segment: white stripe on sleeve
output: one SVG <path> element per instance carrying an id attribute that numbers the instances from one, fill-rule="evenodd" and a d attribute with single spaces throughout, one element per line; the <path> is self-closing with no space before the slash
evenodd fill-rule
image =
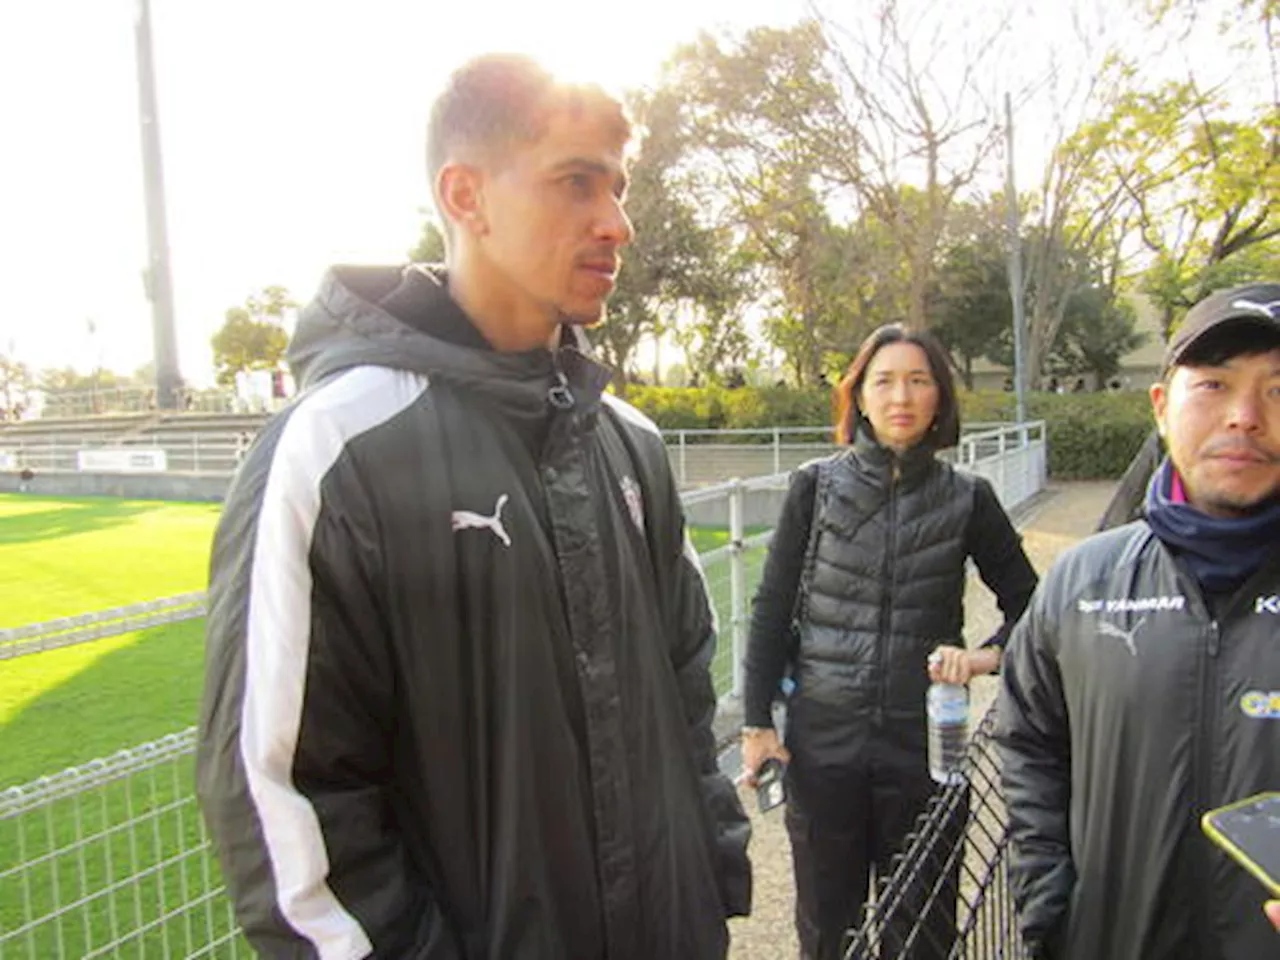
<path id="1" fill-rule="evenodd" d="M 372 953 L 372 944 L 358 921 L 343 907 L 328 884 L 329 859 L 315 807 L 293 785 L 292 772 L 299 735 L 309 654 L 312 581 L 308 555 L 320 507 L 320 485 L 351 439 L 387 421 L 414 403 L 427 388 L 426 376 L 368 365 L 349 370 L 302 399 L 282 431 L 270 468 L 259 517 L 252 562 L 246 644 L 246 659 L 240 748 L 248 784 L 260 820 L 275 881 L 279 911 L 300 935 L 313 943 L 321 960 L 357 960 Z"/>

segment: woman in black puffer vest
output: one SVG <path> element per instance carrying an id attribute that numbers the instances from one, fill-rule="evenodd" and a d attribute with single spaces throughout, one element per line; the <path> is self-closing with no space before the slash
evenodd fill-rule
<path id="1" fill-rule="evenodd" d="M 838 438 L 850 449 L 801 468 L 794 477 L 777 526 L 755 604 L 746 655 L 743 760 L 749 783 L 770 756 L 787 763 L 788 823 L 795 869 L 797 930 L 804 960 L 840 958 L 846 930 L 858 923 L 872 869 L 884 872 L 933 790 L 926 759 L 925 694 L 931 678 L 959 684 L 997 668 L 1005 638 L 1030 599 L 1037 580 L 1016 532 L 987 481 L 957 471 L 934 455 L 958 442 L 959 421 L 954 384 L 944 351 L 929 334 L 887 325 L 867 338 L 836 391 Z M 966 560 L 971 557 L 1000 604 L 1005 623 L 980 648 L 967 651 L 962 638 Z M 911 956 L 918 958 L 944 957 L 954 940 L 954 882 L 943 910 L 933 909 Z M 771 704 L 788 671 L 795 685 L 787 700 L 786 747 L 773 728 Z M 899 936 L 914 919 L 902 915 Z"/>

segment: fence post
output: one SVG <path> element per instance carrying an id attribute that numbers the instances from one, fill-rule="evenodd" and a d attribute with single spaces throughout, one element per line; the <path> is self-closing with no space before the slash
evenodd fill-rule
<path id="1" fill-rule="evenodd" d="M 774 451 L 773 466 L 773 474 L 777 474 L 781 473 L 781 432 L 779 427 L 775 426 L 773 430 Z"/>
<path id="2" fill-rule="evenodd" d="M 732 656 L 732 696 L 740 698 L 743 690 L 743 667 L 745 651 L 746 616 L 744 536 L 744 508 L 745 486 L 736 478 L 731 481 L 729 497 L 730 555 L 730 589 Z"/>

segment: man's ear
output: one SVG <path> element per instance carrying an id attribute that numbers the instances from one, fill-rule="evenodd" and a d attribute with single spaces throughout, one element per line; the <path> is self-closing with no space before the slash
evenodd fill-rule
<path id="1" fill-rule="evenodd" d="M 1149 392 L 1158 433 L 1162 438 L 1166 435 L 1165 424 L 1165 416 L 1168 402 L 1169 384 L 1164 380 L 1151 384 Z"/>
<path id="2" fill-rule="evenodd" d="M 476 166 L 458 163 L 449 163 L 442 167 L 437 177 L 436 193 L 440 210 L 455 230 L 478 237 L 488 232 L 488 226 L 484 211 L 484 173 Z"/>

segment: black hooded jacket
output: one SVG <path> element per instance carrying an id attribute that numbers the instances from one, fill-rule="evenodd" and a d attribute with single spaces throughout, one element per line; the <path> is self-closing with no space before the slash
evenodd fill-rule
<path id="1" fill-rule="evenodd" d="M 1280 938 L 1261 913 L 1266 889 L 1204 837 L 1197 820 L 1206 811 L 1280 786 L 1280 549 L 1214 611 L 1186 564 L 1158 538 L 1143 520 L 1089 538 L 1059 557 L 1011 637 L 1003 671 L 999 733 L 1005 794 L 1011 829 L 1011 874 L 1022 931 L 1042 956 L 1056 960 L 1256 960 L 1280 955 Z"/>
<path id="2" fill-rule="evenodd" d="M 198 792 L 245 934 L 265 956 L 341 958 L 721 958 L 727 949 L 726 917 L 749 909 L 748 825 L 731 783 L 717 771 L 711 728 L 715 699 L 708 670 L 716 643 L 711 612 L 660 436 L 637 411 L 601 393 L 608 374 L 576 348 L 502 355 L 488 349 L 434 274 L 417 268 L 340 268 L 326 276 L 317 299 L 303 311 L 289 354 L 303 393 L 263 431 L 235 478 L 215 540 L 211 574 L 206 687 L 200 726 Z"/>

